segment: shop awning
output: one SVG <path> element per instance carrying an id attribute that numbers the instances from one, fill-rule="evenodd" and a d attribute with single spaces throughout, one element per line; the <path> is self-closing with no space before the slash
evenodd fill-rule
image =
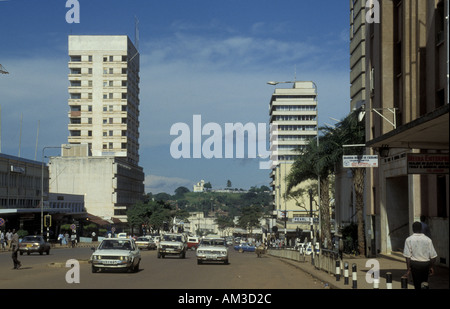
<path id="1" fill-rule="evenodd" d="M 444 150 L 449 148 L 449 105 L 447 104 L 415 120 L 401 126 L 385 134 L 366 142 L 366 147 L 377 148 L 384 148 L 382 147 L 393 148 L 422 149 Z"/>

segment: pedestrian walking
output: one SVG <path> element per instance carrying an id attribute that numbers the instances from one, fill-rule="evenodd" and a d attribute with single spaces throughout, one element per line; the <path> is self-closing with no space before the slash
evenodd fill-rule
<path id="1" fill-rule="evenodd" d="M 69 235 L 67 231 L 64 235 L 65 244 L 68 245 L 69 245 Z"/>
<path id="2" fill-rule="evenodd" d="M 14 266 L 14 269 L 18 269 L 21 267 L 21 263 L 18 259 L 17 257 L 19 249 L 19 237 L 17 233 L 14 228 L 12 235 L 11 242 L 12 254 L 12 258 Z"/>
<path id="3" fill-rule="evenodd" d="M 61 232 L 58 236 L 58 240 L 60 244 L 60 246 L 62 246 L 64 238 L 64 236 Z"/>
<path id="4" fill-rule="evenodd" d="M 432 240 L 423 233 L 421 222 L 414 222 L 412 226 L 413 234 L 406 239 L 403 254 L 406 259 L 407 269 L 407 273 L 403 276 L 408 278 L 411 273 L 415 289 L 422 289 L 422 283 L 428 283 L 428 276 L 434 274 L 434 265 L 437 255 L 433 245 Z"/>
<path id="5" fill-rule="evenodd" d="M 7 246 L 8 252 L 11 248 L 11 242 L 12 234 L 11 230 L 8 230 L 8 231 L 5 236 L 6 236 Z"/>
<path id="6" fill-rule="evenodd" d="M 0 246 L 2 250 L 6 250 L 6 244 L 5 235 L 2 230 L 1 232 L 0 230 Z"/>

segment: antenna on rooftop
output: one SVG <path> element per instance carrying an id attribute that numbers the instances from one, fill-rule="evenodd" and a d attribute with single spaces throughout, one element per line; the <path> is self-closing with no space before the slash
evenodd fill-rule
<path id="1" fill-rule="evenodd" d="M 139 21 L 137 17 L 135 15 L 135 46 L 138 51 L 139 51 Z"/>

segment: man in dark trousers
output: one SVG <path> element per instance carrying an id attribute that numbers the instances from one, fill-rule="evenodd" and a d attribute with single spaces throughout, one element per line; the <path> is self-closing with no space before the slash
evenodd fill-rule
<path id="1" fill-rule="evenodd" d="M 407 269 L 405 276 L 408 276 L 411 272 L 415 288 L 416 289 L 422 289 L 422 283 L 428 283 L 428 274 L 432 275 L 434 272 L 434 264 L 437 254 L 430 238 L 423 234 L 421 222 L 414 222 L 412 226 L 413 234 L 406 239 L 403 254 L 406 259 Z"/>
<path id="2" fill-rule="evenodd" d="M 14 229 L 12 233 L 11 245 L 12 253 L 12 257 L 14 265 L 14 269 L 18 269 L 21 267 L 21 263 L 18 259 L 17 256 L 19 249 L 19 237 L 16 231 Z"/>

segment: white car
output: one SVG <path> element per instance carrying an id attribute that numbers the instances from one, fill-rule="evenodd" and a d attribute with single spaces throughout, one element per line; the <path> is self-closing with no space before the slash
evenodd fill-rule
<path id="1" fill-rule="evenodd" d="M 176 255 L 181 258 L 185 258 L 187 249 L 187 242 L 185 236 L 182 234 L 167 233 L 162 236 L 157 248 L 157 258 L 163 258 L 168 255 Z"/>
<path id="2" fill-rule="evenodd" d="M 204 262 L 222 262 L 227 265 L 229 262 L 228 250 L 225 239 L 220 238 L 206 238 L 202 239 L 196 251 L 197 260 L 197 264 L 201 264 Z"/>
<path id="3" fill-rule="evenodd" d="M 126 271 L 130 270 L 136 273 L 139 269 L 139 265 L 141 260 L 141 254 L 139 249 L 133 239 L 121 238 L 108 238 L 103 240 L 97 248 L 92 248 L 94 252 L 91 257 L 90 261 L 92 265 L 92 272 L 94 273 L 100 270 L 111 269 L 122 269 Z"/>

